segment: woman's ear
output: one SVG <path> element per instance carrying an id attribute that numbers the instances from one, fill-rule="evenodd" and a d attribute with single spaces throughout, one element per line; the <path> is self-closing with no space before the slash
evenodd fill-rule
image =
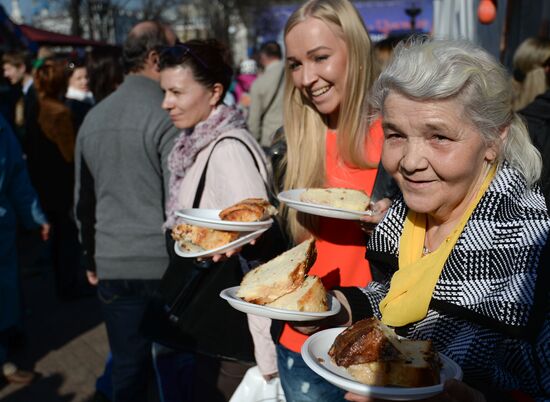
<path id="1" fill-rule="evenodd" d="M 209 102 L 211 106 L 215 106 L 219 104 L 222 99 L 221 98 L 224 88 L 222 84 L 220 83 L 215 83 L 212 87 L 211 89 L 212 93 L 211 95 L 210 102 Z"/>
<path id="2" fill-rule="evenodd" d="M 501 154 L 508 135 L 509 129 L 509 125 L 508 127 L 503 128 L 500 133 L 498 138 L 490 144 L 486 152 L 486 160 L 489 162 L 493 162 L 498 159 Z"/>

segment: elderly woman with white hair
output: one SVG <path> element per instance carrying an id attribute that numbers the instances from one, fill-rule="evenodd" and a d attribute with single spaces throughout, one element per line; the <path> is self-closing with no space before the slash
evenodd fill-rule
<path id="1" fill-rule="evenodd" d="M 510 80 L 504 68 L 483 50 L 466 42 L 432 40 L 402 45 L 396 49 L 396 55 L 374 85 L 372 103 L 383 119 L 384 137 L 382 163 L 399 185 L 401 192 L 367 243 L 367 256 L 373 270 L 374 281 L 365 288 L 340 288 L 335 293 L 348 309 L 349 323 L 374 315 L 401 335 L 413 339 L 431 339 L 438 351 L 448 356 L 461 366 L 465 376 L 463 383 L 449 382 L 444 393 L 437 397 L 437 401 L 506 401 L 522 395 L 530 400 L 548 400 L 550 396 L 549 248 L 546 244 L 550 225 L 547 209 L 537 181 L 541 170 L 541 157 L 530 141 L 525 125 L 512 110 Z M 348 400 L 367 401 L 371 399 L 347 393 Z"/>

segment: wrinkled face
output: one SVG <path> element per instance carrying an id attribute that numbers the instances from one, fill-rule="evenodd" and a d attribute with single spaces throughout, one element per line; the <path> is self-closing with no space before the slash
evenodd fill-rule
<path id="1" fill-rule="evenodd" d="M 497 156 L 496 145 L 488 146 L 475 126 L 463 115 L 463 108 L 456 100 L 416 101 L 391 91 L 384 102 L 383 123 L 385 139 L 382 156 L 383 165 L 396 181 L 402 191 L 407 206 L 414 211 L 427 214 L 443 221 L 455 216 L 465 209 L 475 195 L 484 178 L 486 162 L 494 161 Z"/>
<path id="2" fill-rule="evenodd" d="M 3 69 L 4 77 L 6 77 L 10 82 L 13 85 L 17 84 L 22 82 L 24 77 L 25 71 L 25 66 L 16 66 L 8 63 L 4 63 L 3 65 Z"/>
<path id="3" fill-rule="evenodd" d="M 69 86 L 78 89 L 82 91 L 88 91 L 88 79 L 87 72 L 85 67 L 78 67 L 74 69 L 74 70 L 69 80 Z"/>
<path id="4" fill-rule="evenodd" d="M 315 18 L 310 17 L 294 26 L 288 33 L 285 38 L 287 61 L 295 87 L 303 93 L 315 106 L 320 113 L 327 116 L 331 127 L 335 127 L 337 123 L 340 105 L 345 95 L 345 86 L 347 75 L 347 66 L 348 54 L 346 45 L 343 39 L 335 33 L 340 29 Z"/>
<path id="5" fill-rule="evenodd" d="M 206 120 L 218 102 L 220 95 L 216 89 L 207 88 L 194 79 L 192 71 L 187 67 L 178 67 L 163 69 L 160 74 L 161 78 L 160 82 L 165 94 L 162 107 L 169 112 L 171 118 L 174 124 L 177 128 L 184 129 L 191 128 L 200 122 Z"/>

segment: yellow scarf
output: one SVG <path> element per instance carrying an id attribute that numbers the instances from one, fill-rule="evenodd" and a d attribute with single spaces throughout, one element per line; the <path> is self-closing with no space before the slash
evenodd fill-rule
<path id="1" fill-rule="evenodd" d="M 475 198 L 466 210 L 458 223 L 445 240 L 434 252 L 423 256 L 423 251 L 426 228 L 426 215 L 409 211 L 406 218 L 399 248 L 399 270 L 393 275 L 388 294 L 379 304 L 382 320 L 385 324 L 393 326 L 401 326 L 418 321 L 426 317 L 429 305 L 434 289 L 443 267 L 472 213 L 490 184 L 496 172 L 496 163 L 490 169 L 477 193 Z"/>

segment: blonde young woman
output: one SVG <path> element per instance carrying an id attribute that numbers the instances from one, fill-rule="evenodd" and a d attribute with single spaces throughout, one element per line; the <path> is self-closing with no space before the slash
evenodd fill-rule
<path id="1" fill-rule="evenodd" d="M 369 128 L 367 102 L 367 94 L 375 77 L 370 38 L 356 9 L 346 0 L 310 0 L 291 15 L 285 27 L 284 36 L 286 48 L 286 70 L 284 102 L 284 130 L 287 144 L 285 189 L 312 187 L 344 187 L 364 190 L 368 194 L 372 193 L 379 163 L 383 136 L 379 120 Z M 289 209 L 285 213 L 290 234 L 295 243 L 314 235 L 317 240 L 317 260 L 309 273 L 321 277 L 326 288 L 331 289 L 337 286 L 365 286 L 371 279 L 369 266 L 364 257 L 364 235 L 359 225 L 355 222 L 299 214 Z M 307 337 L 285 323 L 277 345 L 278 368 L 287 401 L 333 401 L 343 397 L 343 392 L 323 380 L 306 367 L 299 353 Z M 388 207 L 386 200 L 375 205 L 380 211 Z"/>
<path id="2" fill-rule="evenodd" d="M 548 89 L 549 85 L 544 65 L 550 60 L 550 39 L 535 37 L 530 37 L 522 42 L 515 52 L 513 59 L 513 70 L 514 74 L 513 85 L 513 108 L 515 112 L 523 109 L 529 104 L 539 95 L 543 93 Z"/>

